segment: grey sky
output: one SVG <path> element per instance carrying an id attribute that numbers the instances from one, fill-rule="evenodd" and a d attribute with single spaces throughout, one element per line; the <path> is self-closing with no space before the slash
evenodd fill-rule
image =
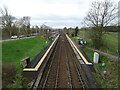
<path id="1" fill-rule="evenodd" d="M 7 6 L 10 13 L 14 16 L 18 18 L 22 17 L 23 16 L 30 16 L 31 18 L 31 25 L 39 25 L 39 26 L 44 23 L 54 28 L 62 28 L 66 26 L 67 27 L 73 27 L 77 26 L 81 27 L 82 25 L 81 23 L 83 19 L 86 15 L 88 10 L 89 10 L 91 3 L 97 0 L 0 0 L 0 7 Z M 113 1 L 117 3 L 120 0 L 115 0 Z"/>

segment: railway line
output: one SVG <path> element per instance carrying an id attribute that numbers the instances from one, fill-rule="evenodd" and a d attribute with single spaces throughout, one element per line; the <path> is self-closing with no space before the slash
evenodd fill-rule
<path id="1" fill-rule="evenodd" d="M 72 88 L 85 88 L 84 83 L 82 80 L 81 75 L 80 77 L 80 72 L 79 72 L 77 64 L 79 62 L 75 62 L 77 61 L 77 57 L 76 56 L 72 50 L 70 46 L 70 44 L 68 41 L 66 47 L 68 48 L 66 49 L 70 51 L 67 51 L 71 53 L 67 53 L 68 58 L 69 56 L 68 60 L 68 64 L 70 69 L 69 68 L 71 77 L 71 82 Z"/>
<path id="2" fill-rule="evenodd" d="M 60 36 L 56 46 L 53 54 L 49 60 L 49 61 L 46 66 L 40 81 L 38 88 L 84 88 L 82 89 L 87 88 L 87 86 L 83 80 L 81 76 L 81 72 L 80 74 L 79 69 L 80 69 L 77 63 L 78 60 L 70 44 L 70 43 L 65 35 L 65 34 L 62 33 Z"/>
<path id="3" fill-rule="evenodd" d="M 70 39 L 66 34 L 62 32 L 61 34 L 57 36 L 55 40 L 50 47 L 46 52 L 49 53 L 49 52 L 54 44 L 55 41 L 56 44 L 52 52 L 52 53 L 47 61 L 45 67 L 41 70 L 43 70 L 41 75 L 39 79 L 36 78 L 36 81 L 37 85 L 35 84 L 33 84 L 37 86 L 33 86 L 33 89 L 37 89 L 42 88 L 42 89 L 49 88 L 72 88 L 70 89 L 77 88 L 81 88 L 83 89 L 88 88 L 92 88 L 90 85 L 91 85 L 87 77 L 86 72 L 85 73 L 82 65 L 90 65 L 93 63 L 88 62 L 83 55 L 81 57 L 81 52 L 78 52 L 78 50 L 74 45 L 72 41 Z M 38 62 L 40 67 L 41 64 L 42 66 L 42 60 L 43 62 L 45 58 L 46 60 L 47 54 L 45 53 L 44 58 Z M 32 68 L 28 68 L 23 70 L 26 70 L 24 71 L 29 70 L 27 71 L 33 70 L 37 71 L 36 69 Z M 38 64 L 37 66 L 36 64 L 35 68 L 37 67 L 38 71 L 39 69 Z M 92 78 L 91 76 L 88 77 Z M 93 81 L 92 84 L 94 84 L 94 83 Z M 93 85 L 93 89 L 94 87 L 94 85 Z M 87 72 L 90 73 L 92 72 Z M 39 75 L 38 76 L 39 78 Z"/>

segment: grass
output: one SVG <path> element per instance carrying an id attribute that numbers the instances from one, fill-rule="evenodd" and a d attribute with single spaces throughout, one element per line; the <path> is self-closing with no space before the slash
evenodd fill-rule
<path id="1" fill-rule="evenodd" d="M 103 36 L 104 44 L 105 46 L 101 48 L 101 51 L 114 55 L 118 56 L 118 33 L 114 32 L 109 32 L 103 35 L 105 36 Z M 90 38 L 89 37 L 89 31 L 79 31 L 79 33 L 78 37 L 85 39 L 87 42 L 87 46 L 93 48 L 92 42 Z"/>
<path id="2" fill-rule="evenodd" d="M 46 40 L 39 37 L 34 37 L 36 38 L 31 38 L 18 40 L 5 42 L 2 43 L 2 59 L 3 65 L 6 64 L 10 65 L 9 64 L 15 65 L 16 71 L 15 79 L 13 80 L 11 85 L 6 85 L 9 87 L 13 87 L 15 88 L 22 87 L 22 81 L 24 81 L 24 79 L 21 75 L 21 72 L 22 68 L 20 64 L 20 61 L 24 58 L 28 56 L 29 56 L 31 60 L 41 51 L 46 44 L 45 42 Z"/>
<path id="3" fill-rule="evenodd" d="M 2 44 L 2 59 L 3 63 L 12 63 L 21 62 L 19 61 L 27 56 L 30 56 L 31 60 L 32 59 L 34 58 L 37 53 L 38 55 L 38 51 L 39 53 L 43 47 L 44 43 L 45 45 L 45 40 L 38 37 L 34 38 L 26 39 L 24 39 L 12 41 L 4 42 Z"/>
<path id="4" fill-rule="evenodd" d="M 106 88 L 117 88 L 118 86 L 118 66 L 117 68 L 118 63 L 113 61 L 112 61 L 106 57 L 102 55 L 100 55 L 100 62 L 98 64 L 94 64 L 94 67 L 96 71 L 96 73 L 94 73 L 96 80 L 98 83 L 100 87 L 104 88 L 108 87 Z M 89 58 L 91 59 L 89 60 L 93 60 L 93 56 L 94 52 L 90 50 L 89 50 L 86 48 L 84 48 L 84 50 Z M 104 70 L 108 71 L 107 72 L 107 74 L 105 78 L 103 74 Z M 105 66 L 102 66 L 102 63 L 105 63 Z"/>
<path id="5" fill-rule="evenodd" d="M 116 55 L 118 55 L 118 35 L 119 34 L 110 32 L 106 34 L 105 34 L 103 38 L 105 39 L 107 47 L 108 48 L 104 49 L 102 50 L 104 51 L 111 54 Z"/>

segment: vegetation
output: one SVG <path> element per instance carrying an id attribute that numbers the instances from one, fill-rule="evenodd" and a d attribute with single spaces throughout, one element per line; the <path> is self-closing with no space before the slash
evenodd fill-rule
<path id="1" fill-rule="evenodd" d="M 101 55 L 100 56 L 99 63 L 97 64 L 92 65 L 94 66 L 96 73 L 95 71 L 94 75 L 95 76 L 97 83 L 98 81 L 99 87 L 106 88 L 117 88 L 118 86 L 118 62 L 113 61 L 109 58 L 105 56 Z M 112 55 L 117 55 L 118 53 L 118 37 L 117 32 L 108 32 L 104 35 L 103 40 L 104 38 L 104 43 L 105 45 L 100 49 L 103 51 L 107 53 L 114 54 Z M 86 47 L 84 49 L 85 52 L 92 62 L 93 62 L 93 60 L 94 52 L 88 49 L 87 47 L 89 47 L 94 48 L 94 47 L 90 38 L 89 37 L 89 31 L 87 30 L 88 31 L 84 30 L 80 30 L 79 33 L 78 37 L 81 38 L 82 38 L 87 41 Z M 72 40 L 76 42 L 77 41 L 77 37 L 72 37 Z M 105 69 L 107 72 L 106 76 L 105 77 L 103 73 L 104 71 Z M 102 66 L 103 63 L 105 63 L 105 66 Z"/>
<path id="2" fill-rule="evenodd" d="M 6 33 L 9 37 L 12 36 L 12 23 L 15 18 L 14 16 L 13 18 L 13 16 L 9 14 L 8 10 L 5 6 L 3 10 L 2 8 L 0 11 L 2 15 L 2 26 L 4 31 L 6 31 Z"/>
<path id="3" fill-rule="evenodd" d="M 93 2 L 91 7 L 86 17 L 85 18 L 84 22 L 87 26 L 91 28 L 89 34 L 90 37 L 94 47 L 97 49 L 98 49 L 102 48 L 100 47 L 104 45 L 103 42 L 103 35 L 104 35 L 106 31 L 104 27 L 108 26 L 108 25 L 112 23 L 110 22 L 114 23 L 112 21 L 116 19 L 117 15 L 117 9 L 116 5 L 112 4 L 114 3 L 108 0 L 104 0 L 106 1 L 97 1 Z"/>
<path id="4" fill-rule="evenodd" d="M 24 82 L 25 78 L 22 78 L 21 74 L 22 66 L 20 64 L 20 60 L 21 60 L 26 57 L 29 56 L 31 60 L 43 49 L 45 45 L 45 41 L 47 40 L 44 39 L 39 37 L 35 37 L 35 38 L 24 39 L 11 41 L 5 42 L 2 43 L 2 57 L 3 67 L 5 67 L 3 73 L 3 85 L 6 87 L 12 87 L 16 88 L 26 86 L 21 84 L 24 84 L 21 82 Z M 11 73 L 11 77 L 10 79 L 7 75 L 10 75 L 10 74 L 8 74 L 8 72 L 12 72 L 15 74 L 13 76 L 12 73 Z M 12 64 L 12 68 L 11 66 Z M 9 70 L 8 68 L 9 66 Z M 7 80 L 9 81 L 6 81 Z"/>
<path id="5" fill-rule="evenodd" d="M 94 67 L 96 72 L 94 73 L 97 83 L 98 81 L 99 87 L 106 88 L 118 88 L 118 66 L 117 68 L 118 64 L 119 63 L 110 60 L 110 59 L 102 55 L 100 55 L 100 60 L 98 64 L 94 64 Z M 91 60 L 93 60 L 93 56 L 94 52 L 89 50 L 86 48 L 84 48 L 84 50 L 90 59 Z M 106 76 L 104 76 L 104 73 L 103 75 L 104 70 L 107 71 Z M 103 63 L 105 63 L 105 66 L 102 66 Z"/>
<path id="6" fill-rule="evenodd" d="M 11 15 L 8 10 L 7 7 L 2 8 L 4 9 L 0 8 L 0 12 L 2 13 L 0 13 L 2 16 L 0 18 L 2 21 L 1 25 L 2 25 L 1 29 L 2 27 L 1 33 L 2 31 L 2 39 L 11 38 L 11 36 L 15 36 L 14 35 L 19 37 L 19 36 L 23 35 L 21 36 L 27 36 L 36 35 L 40 34 L 41 36 L 41 34 L 47 37 L 49 36 L 50 29 L 51 31 L 52 29 L 52 28 L 48 26 L 43 24 L 40 28 L 36 25 L 37 26 L 32 26 L 32 28 L 30 28 L 30 17 L 28 16 L 24 16 L 21 18 L 19 18 L 19 19 Z"/>
<path id="7" fill-rule="evenodd" d="M 31 56 L 30 57 L 32 60 L 36 54 L 42 49 L 44 44 L 45 44 L 45 40 L 41 38 L 37 37 L 36 38 L 24 39 L 12 41 L 4 42 L 2 44 L 2 48 L 3 54 L 2 52 L 3 56 L 3 62 L 8 63 L 19 62 L 19 60 L 27 56 Z"/>
<path id="8" fill-rule="evenodd" d="M 4 9 L 0 8 L 1 15 L 3 16 L 1 16 L 2 20 L 2 37 L 5 38 L 9 38 L 14 35 L 20 36 L 21 35 L 25 35 L 25 36 L 29 34 L 30 34 L 30 17 L 29 16 L 25 16 L 22 18 L 18 19 L 10 14 L 7 8 L 7 7 L 2 8 Z"/>
<path id="9" fill-rule="evenodd" d="M 103 37 L 103 43 L 104 45 L 99 49 L 102 51 L 107 53 L 112 54 L 117 56 L 118 54 L 118 33 L 116 32 L 107 32 Z M 84 30 L 80 30 L 82 31 L 79 31 L 79 35 L 77 35 L 81 38 L 85 39 L 87 41 L 87 45 L 86 46 L 88 47 L 95 48 L 91 39 L 90 37 L 89 39 L 89 31 Z"/>
<path id="10" fill-rule="evenodd" d="M 79 35 L 78 34 L 78 32 L 79 30 L 77 26 L 75 29 L 75 36 Z"/>

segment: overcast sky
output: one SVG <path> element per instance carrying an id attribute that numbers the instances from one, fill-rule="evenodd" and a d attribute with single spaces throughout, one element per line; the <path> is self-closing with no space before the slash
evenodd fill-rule
<path id="1" fill-rule="evenodd" d="M 83 19 L 86 15 L 89 9 L 92 2 L 97 0 L 0 0 L 0 7 L 2 7 L 6 6 L 8 9 L 11 15 L 16 16 L 14 17 L 20 18 L 24 16 L 30 16 L 31 18 L 31 25 L 39 25 L 45 24 L 54 28 L 72 27 L 76 27 L 77 26 L 81 27 L 82 26 L 81 22 L 82 24 Z M 120 0 L 111 0 L 114 1 L 116 3 Z"/>

